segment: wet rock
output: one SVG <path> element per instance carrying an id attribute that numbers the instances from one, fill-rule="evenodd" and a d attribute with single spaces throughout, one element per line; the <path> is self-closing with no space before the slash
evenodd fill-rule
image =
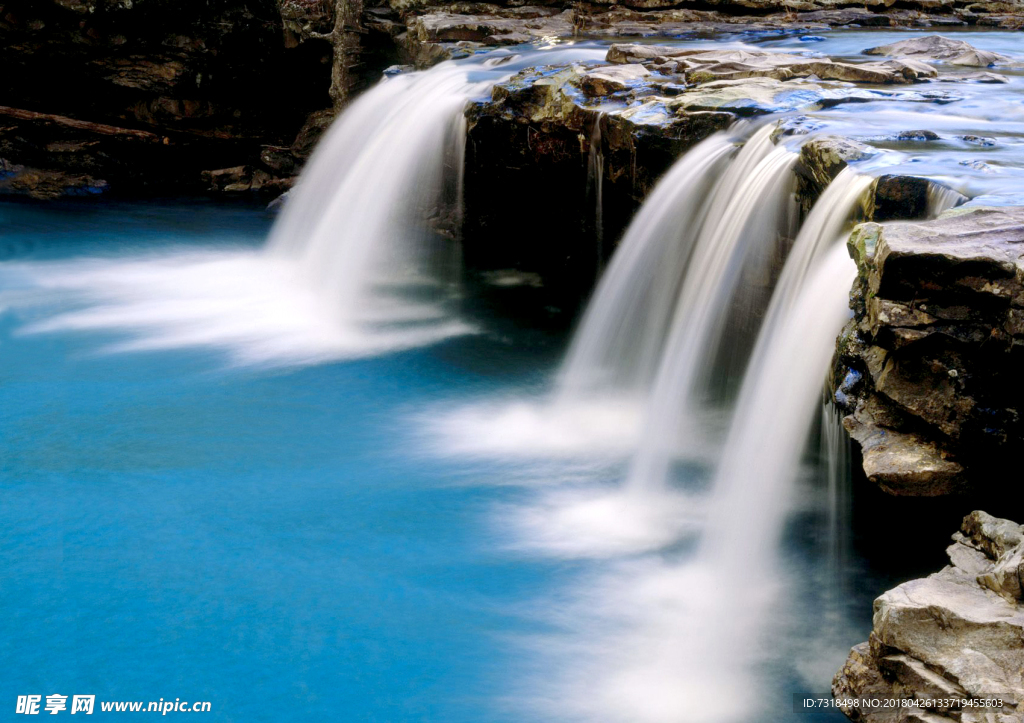
<path id="1" fill-rule="evenodd" d="M 895 60 L 863 63 L 839 62 L 826 58 L 810 58 L 795 54 L 743 49 L 715 50 L 698 50 L 646 45 L 615 45 L 608 51 L 607 60 L 614 63 L 640 63 L 656 66 L 663 72 L 684 74 L 688 83 L 697 84 L 718 80 L 731 80 L 761 77 L 779 80 L 814 77 L 818 79 L 883 84 L 916 82 L 937 76 L 937 71 L 926 64 L 912 60 Z"/>
<path id="2" fill-rule="evenodd" d="M 938 79 L 945 82 L 970 82 L 988 84 L 1004 84 L 1009 83 L 1009 78 L 1003 75 L 987 71 L 979 72 L 957 74 L 944 74 Z"/>
<path id="3" fill-rule="evenodd" d="M 953 65 L 980 67 L 988 67 L 1007 62 L 1011 59 L 1001 54 L 978 49 L 964 41 L 952 39 L 937 35 L 933 35 L 901 41 L 887 45 L 866 49 L 866 54 L 908 58 L 917 58 L 944 62 Z"/>
<path id="4" fill-rule="evenodd" d="M 966 135 L 962 136 L 958 136 L 959 139 L 970 144 L 986 147 L 991 147 L 996 145 L 995 139 L 987 137 L 972 135 Z"/>
<path id="5" fill-rule="evenodd" d="M 864 143 L 833 135 L 820 135 L 812 138 L 801 146 L 799 159 L 795 167 L 798 181 L 797 194 L 805 213 L 809 211 L 819 196 L 837 175 L 848 165 L 875 156 L 877 151 Z"/>
<path id="6" fill-rule="evenodd" d="M 863 469 L 867 479 L 888 493 L 897 496 L 935 496 L 951 494 L 964 488 L 963 467 L 953 459 L 951 454 L 936 443 L 913 432 L 901 432 L 884 425 L 885 421 L 891 423 L 891 414 L 876 396 L 861 403 L 855 413 L 844 418 L 844 427 L 861 448 Z"/>
<path id="7" fill-rule="evenodd" d="M 916 130 L 912 131 L 903 131 L 895 135 L 892 139 L 900 141 L 931 141 L 940 140 L 940 136 L 935 132 L 927 130 Z"/>
<path id="8" fill-rule="evenodd" d="M 628 64 L 602 68 L 584 73 L 581 78 L 581 86 L 588 95 L 595 96 L 602 96 L 627 89 L 651 74 L 642 64 Z"/>
<path id="9" fill-rule="evenodd" d="M 472 104 L 468 110 L 464 246 L 467 262 L 479 269 L 517 269 L 539 274 L 551 306 L 571 310 L 589 290 L 592 279 L 651 187 L 679 156 L 702 139 L 733 124 L 735 115 L 721 112 L 687 112 L 670 104 L 676 99 L 658 95 L 660 80 L 638 71 L 631 75 L 627 92 L 596 98 L 584 92 L 594 68 L 579 66 L 527 69 L 494 87 L 490 100 Z M 545 220 L 539 227 L 533 215 L 509 210 L 533 208 L 542 198 Z M 598 183 L 601 188 L 601 228 L 595 228 Z M 595 249 L 598 232 L 609 242 Z"/>
<path id="10" fill-rule="evenodd" d="M 834 678 L 832 691 L 852 720 L 885 723 L 961 721 L 965 723 L 1010 723 L 1019 719 L 1024 700 L 1024 607 L 1021 603 L 1022 559 L 1022 527 L 977 510 L 966 517 L 947 552 L 952 564 L 926 578 L 909 581 L 883 594 L 874 603 L 873 629 L 868 642 L 854 647 L 843 669 Z M 906 705 L 885 707 L 859 703 L 868 699 L 917 701 L 917 708 Z M 987 705 L 958 705 L 957 701 L 988 701 Z"/>
<path id="11" fill-rule="evenodd" d="M 929 191 L 932 185 L 928 179 L 904 175 L 883 175 L 874 181 L 867 212 L 868 217 L 877 221 L 917 219 L 925 217 L 929 209 Z"/>
<path id="12" fill-rule="evenodd" d="M 280 194 L 290 188 L 294 182 L 294 178 L 276 178 L 263 169 L 250 166 L 238 166 L 229 168 L 203 171 L 201 175 L 203 181 L 210 192 L 233 194 L 256 192 L 267 194 Z"/>
<path id="13" fill-rule="evenodd" d="M 1015 381 L 1024 339 L 1024 207 L 988 208 L 959 207 L 933 221 L 882 225 L 870 222 L 857 227 L 847 243 L 860 273 L 851 297 L 854 317 L 842 334 L 833 378 L 842 379 L 851 369 L 862 375 L 864 382 L 856 391 L 840 390 L 849 413 L 847 427 L 864 448 L 864 469 L 887 491 L 897 494 L 947 494 L 953 486 L 997 484 L 992 471 L 1009 463 L 1024 434 L 1019 413 L 1024 396 Z M 888 198 L 915 206 L 928 194 L 926 178 L 896 177 L 878 183 L 899 190 Z M 879 430 L 899 442 L 897 450 L 905 461 L 913 457 L 907 446 L 915 448 L 928 475 L 916 474 L 911 463 L 893 466 L 891 458 L 879 456 Z M 964 468 L 957 481 L 948 475 L 931 477 L 939 457 Z M 876 185 L 871 211 L 878 213 L 881 195 Z M 878 459 L 888 465 L 882 475 Z"/>
<path id="14" fill-rule="evenodd" d="M 106 181 L 84 174 L 75 174 L 59 171 L 29 168 L 0 159 L 0 194 L 20 195 L 39 200 L 52 200 L 70 197 L 96 196 L 105 193 L 110 187 Z"/>
<path id="15" fill-rule="evenodd" d="M 942 103 L 949 101 L 950 96 L 934 91 L 895 91 L 859 88 L 852 84 L 793 79 L 785 81 L 764 77 L 753 77 L 741 79 L 706 82 L 692 87 L 671 100 L 671 106 L 689 111 L 726 111 L 741 116 L 749 116 L 810 110 L 820 107 L 832 107 L 844 104 L 874 102 L 892 99 L 907 102 Z"/>

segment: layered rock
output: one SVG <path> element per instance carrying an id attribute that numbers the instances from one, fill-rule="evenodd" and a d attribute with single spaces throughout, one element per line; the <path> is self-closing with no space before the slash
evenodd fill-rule
<path id="1" fill-rule="evenodd" d="M 909 581 L 883 594 L 874 603 L 873 629 L 868 641 L 853 648 L 845 666 L 834 678 L 833 694 L 851 720 L 867 723 L 1015 723 L 1024 711 L 1024 602 L 1021 597 L 1024 580 L 1024 527 L 977 511 L 967 516 L 947 551 L 951 564 L 928 578 Z M 871 705 L 871 701 L 899 701 L 898 705 Z"/>
<path id="2" fill-rule="evenodd" d="M 995 485 L 994 471 L 1015 461 L 1012 455 L 1024 434 L 1019 413 L 1024 396 L 1016 379 L 1024 345 L 1024 208 L 958 208 L 935 220 L 921 223 L 863 224 L 854 231 L 848 245 L 860 272 L 852 296 L 854 316 L 840 337 L 834 375 L 837 404 L 848 413 L 843 423 L 862 449 L 864 471 L 868 479 L 893 495 L 943 495 L 974 485 Z"/>

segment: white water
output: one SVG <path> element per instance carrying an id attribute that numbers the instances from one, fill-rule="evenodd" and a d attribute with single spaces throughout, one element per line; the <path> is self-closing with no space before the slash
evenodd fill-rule
<path id="1" fill-rule="evenodd" d="M 802 450 L 820 405 L 821 387 L 836 335 L 849 313 L 846 302 L 856 268 L 840 243 L 834 245 L 801 273 L 788 273 L 790 279 L 801 279 L 795 294 L 775 294 L 772 305 L 788 307 L 788 313 L 769 314 L 760 334 L 709 493 L 697 508 L 705 519 L 688 521 L 690 531 L 701 530 L 696 554 L 668 549 L 639 557 L 622 554 L 573 588 L 548 620 L 559 632 L 534 643 L 546 666 L 528 682 L 533 705 L 557 719 L 627 723 L 726 723 L 760 720 L 764 710 L 792 705 L 766 686 L 762 668 L 780 656 L 801 659 L 813 668 L 815 659 L 831 661 L 832 649 L 778 651 L 769 620 L 783 603 L 787 575 L 778 562 L 778 539 L 792 502 Z M 684 505 L 668 490 L 651 490 L 644 497 L 652 509 L 663 503 L 675 515 L 694 512 L 694 502 Z M 627 509 L 619 498 L 610 494 L 608 517 Z M 561 520 L 550 517 L 540 529 L 547 535 Z M 636 520 L 626 514 L 621 524 L 633 526 Z M 577 556 L 592 556 L 593 547 L 578 551 Z M 816 686 L 822 684 L 819 672 L 811 671 Z M 569 551 L 561 546 L 553 551 L 562 557 Z"/>
<path id="2" fill-rule="evenodd" d="M 967 197 L 953 188 L 943 184 L 932 182 L 928 188 L 927 209 L 929 218 L 936 217 L 945 211 L 960 205 L 967 201 Z"/>
<path id="3" fill-rule="evenodd" d="M 685 273 L 707 208 L 706 199 L 736 144 L 727 134 L 717 134 L 695 146 L 660 180 L 631 223 L 598 285 L 573 340 L 560 374 L 558 394 L 565 401 L 575 401 L 586 396 L 647 392 L 653 380 Z"/>
<path id="4" fill-rule="evenodd" d="M 675 304 L 670 330 L 652 387 L 641 447 L 632 462 L 628 485 L 637 490 L 662 489 L 666 485 L 672 462 L 680 453 L 680 441 L 690 442 L 690 454 L 707 448 L 706 417 L 701 415 L 702 396 L 733 303 L 740 303 L 746 289 L 738 287 L 748 261 L 763 269 L 773 257 L 765 251 L 778 245 L 780 236 L 790 231 L 795 213 L 795 182 L 791 169 L 798 156 L 784 147 L 775 147 L 769 138 L 774 127 L 766 125 L 750 139 L 716 185 L 700 229 L 687 272 Z"/>
<path id="5" fill-rule="evenodd" d="M 34 321 L 23 328 L 26 333 L 69 331 L 107 332 L 114 338 L 102 351 L 138 351 L 202 346 L 223 353 L 234 364 L 291 365 L 370 355 L 426 344 L 473 330 L 454 315 L 450 302 L 457 297 L 458 247 L 438 232 L 433 221 L 451 217 L 456 227 L 461 204 L 466 102 L 515 71 L 542 58 L 554 63 L 603 57 L 603 49 L 568 49 L 515 55 L 502 51 L 483 61 L 443 63 L 426 72 L 389 77 L 358 98 L 331 127 L 314 154 L 273 229 L 267 249 L 191 248 L 66 261 L 1 264 L 0 272 L 8 289 L 20 289 L 0 300 L 0 306 L 31 307 Z"/>
<path id="6" fill-rule="evenodd" d="M 830 249 L 799 278 L 792 278 L 793 295 L 781 283 L 772 303 L 790 307 L 783 313 L 769 311 L 733 414 L 733 421 L 716 476 L 706 535 L 703 540 L 703 554 L 729 571 L 750 567 L 770 571 L 786 511 L 791 508 L 790 494 L 807 436 L 816 415 L 826 371 L 835 347 L 835 338 L 849 315 L 848 295 L 857 271 L 843 244 L 832 244 Z"/>

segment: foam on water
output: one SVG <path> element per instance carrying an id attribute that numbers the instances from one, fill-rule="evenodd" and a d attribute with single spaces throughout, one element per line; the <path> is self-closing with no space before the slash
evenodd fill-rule
<path id="1" fill-rule="evenodd" d="M 461 201 L 466 122 L 463 112 L 466 102 L 528 64 L 597 58 L 604 53 L 591 47 L 519 52 L 498 51 L 483 59 L 441 63 L 428 71 L 387 78 L 353 102 L 325 135 L 289 197 L 264 249 L 169 249 L 157 254 L 0 265 L 6 293 L 0 304 L 17 307 L 34 320 L 24 328 L 25 333 L 104 332 L 116 339 L 101 350 L 117 352 L 199 347 L 217 350 L 235 364 L 290 365 L 373 355 L 431 343 L 473 330 L 452 309 L 459 295 L 459 250 L 436 226 L 448 219 L 457 226 Z"/>

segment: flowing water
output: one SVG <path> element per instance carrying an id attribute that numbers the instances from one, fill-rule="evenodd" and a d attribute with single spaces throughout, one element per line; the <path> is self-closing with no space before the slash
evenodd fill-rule
<path id="1" fill-rule="evenodd" d="M 328 134 L 272 229 L 265 211 L 202 203 L 0 205 L 0 432 L 5 444 L 0 565 L 0 658 L 13 694 L 95 694 L 102 700 L 210 699 L 213 720 L 700 722 L 842 721 L 839 712 L 794 708 L 793 697 L 823 697 L 848 648 L 868 633 L 871 598 L 890 583 L 866 568 L 847 539 L 845 438 L 819 400 L 854 270 L 841 242 L 875 174 L 909 167 L 947 182 L 929 197 L 932 215 L 961 203 L 1012 201 L 1023 129 L 997 123 L 1020 98 L 1019 74 L 990 106 L 977 86 L 952 86 L 961 98 L 921 113 L 894 102 L 807 112 L 820 129 L 876 139 L 925 114 L 947 138 L 932 150 L 875 140 L 886 152 L 837 176 L 801 223 L 793 196 L 797 138 L 774 139 L 775 123 L 736 126 L 699 144 L 673 166 L 633 217 L 564 356 L 562 339 L 479 313 L 469 325 L 458 314 L 477 300 L 459 285 L 458 229 L 466 103 L 521 67 L 603 59 L 605 49 L 596 43 L 544 49 L 517 48 L 388 79 L 357 100 Z M 830 33 L 818 49 L 851 57 L 891 33 Z M 971 142 L 951 140 L 973 122 L 997 143 L 979 167 Z M 595 210 L 600 214 L 602 156 L 590 157 Z M 1009 34 L 989 33 L 975 43 L 1006 53 Z M 808 443 L 815 421 L 823 416 L 819 456 Z M 799 48 L 799 39 L 784 36 L 761 44 Z"/>

